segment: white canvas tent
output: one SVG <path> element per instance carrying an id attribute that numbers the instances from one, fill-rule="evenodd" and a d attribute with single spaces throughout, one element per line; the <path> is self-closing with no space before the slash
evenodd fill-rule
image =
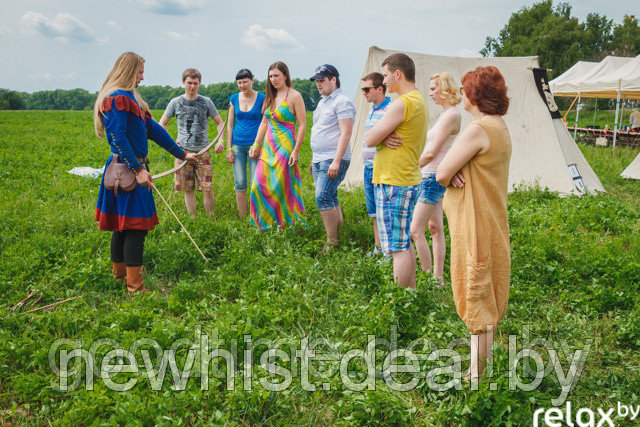
<path id="1" fill-rule="evenodd" d="M 572 93 L 577 91 L 580 83 L 584 80 L 584 76 L 588 75 L 600 63 L 596 62 L 579 61 L 562 74 L 549 82 L 550 89 L 553 94 L 564 93 Z"/>
<path id="2" fill-rule="evenodd" d="M 488 58 L 464 58 L 405 52 L 413 59 L 416 65 L 416 84 L 428 100 L 431 126 L 441 111 L 426 95 L 430 76 L 444 70 L 449 71 L 458 82 L 465 73 L 479 66 L 495 65 L 505 77 L 511 100 L 509 111 L 504 117 L 510 132 L 513 146 L 510 169 L 509 186 L 510 191 L 521 185 L 537 185 L 564 194 L 581 194 L 583 189 L 590 192 L 605 191 L 600 181 L 574 142 L 561 119 L 552 119 L 547 108 L 538 91 L 530 67 L 538 67 L 537 57 Z M 357 113 L 351 140 L 352 160 L 344 182 L 348 186 L 360 186 L 363 181 L 362 147 L 364 135 L 364 122 L 370 107 L 360 90 L 361 81 L 354 101 Z M 389 55 L 398 51 L 382 49 L 374 46 L 370 48 L 362 76 L 375 71 L 381 71 L 381 63 Z M 471 121 L 471 116 L 460 107 L 463 114 L 463 128 Z"/>
<path id="3" fill-rule="evenodd" d="M 622 177 L 630 179 L 636 179 L 640 180 L 640 153 L 632 162 L 621 174 Z"/>

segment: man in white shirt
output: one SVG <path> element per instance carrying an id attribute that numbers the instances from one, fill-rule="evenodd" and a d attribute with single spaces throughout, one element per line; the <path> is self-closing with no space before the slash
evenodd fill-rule
<path id="1" fill-rule="evenodd" d="M 315 81 L 319 92 L 322 97 L 313 113 L 313 125 L 311 133 L 310 143 L 313 154 L 313 159 L 309 169 L 314 178 L 316 203 L 321 215 L 325 228 L 327 236 L 324 252 L 338 246 L 338 227 L 343 223 L 343 215 L 337 197 L 337 189 L 344 178 L 350 163 L 351 155 L 349 144 L 356 111 L 354 104 L 340 89 L 339 73 L 334 66 L 326 64 L 317 68 L 310 80 Z"/>
<path id="2" fill-rule="evenodd" d="M 640 112 L 638 109 L 634 109 L 630 115 L 630 129 L 635 132 L 639 132 L 640 130 Z"/>

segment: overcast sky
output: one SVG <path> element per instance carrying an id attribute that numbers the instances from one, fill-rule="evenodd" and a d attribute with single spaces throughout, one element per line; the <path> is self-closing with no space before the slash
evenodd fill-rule
<path id="1" fill-rule="evenodd" d="M 203 83 L 232 81 L 240 68 L 250 68 L 259 80 L 265 79 L 268 65 L 277 60 L 286 61 L 293 77 L 309 77 L 317 65 L 331 63 L 340 71 L 344 91 L 352 98 L 363 69 L 369 45 L 376 45 L 383 48 L 456 56 L 477 56 L 487 36 L 496 36 L 513 12 L 536 1 L 484 0 L 395 0 L 328 0 L 316 1 L 294 0 L 249 1 L 233 0 L 55 0 L 0 0 L 2 11 L 0 19 L 0 50 L 4 59 L 0 71 L 0 87 L 29 92 L 38 90 L 82 88 L 92 91 L 98 90 L 118 55 L 130 49 L 145 57 L 145 84 L 180 85 L 181 72 L 188 67 L 198 68 L 203 73 Z M 618 23 L 626 13 L 640 15 L 639 0 L 584 0 L 572 2 L 574 16 L 584 19 L 589 12 L 598 12 Z"/>

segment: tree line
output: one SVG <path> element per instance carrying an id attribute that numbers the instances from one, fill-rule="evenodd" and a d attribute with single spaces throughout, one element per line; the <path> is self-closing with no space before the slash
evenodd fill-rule
<path id="1" fill-rule="evenodd" d="M 550 78 L 557 77 L 578 61 L 600 61 L 609 55 L 632 57 L 640 54 L 640 28 L 637 18 L 627 14 L 619 24 L 603 15 L 589 13 L 584 21 L 580 22 L 579 18 L 571 16 L 571 6 L 567 3 L 560 3 L 554 7 L 552 0 L 545 0 L 528 7 L 523 7 L 512 15 L 497 37 L 487 37 L 484 48 L 479 52 L 484 56 L 538 56 L 540 65 L 552 70 L 549 74 Z"/>
<path id="2" fill-rule="evenodd" d="M 479 52 L 484 56 L 538 56 L 540 65 L 552 70 L 549 74 L 550 78 L 557 77 L 578 61 L 600 61 L 607 55 L 630 57 L 640 55 L 640 28 L 637 17 L 626 15 L 622 21 L 617 23 L 603 15 L 589 13 L 583 22 L 571 15 L 572 7 L 567 3 L 559 3 L 555 7 L 552 0 L 544 0 L 513 13 L 497 37 L 487 37 L 484 48 Z M 0 89 L 0 109 L 57 110 L 75 110 L 92 109 L 97 94 L 82 89 L 43 91 L 28 93 Z M 152 109 L 164 109 L 171 98 L 183 93 L 183 87 L 159 86 L 143 86 L 138 89 Z M 218 108 L 226 110 L 229 97 L 238 90 L 234 81 L 200 86 L 200 93 L 212 99 Z M 302 94 L 307 110 L 314 110 L 320 98 L 315 83 L 305 79 L 293 79 L 293 87 Z M 257 81 L 254 89 L 264 92 L 266 81 Z"/>
<path id="3" fill-rule="evenodd" d="M 0 110 L 92 110 L 98 93 L 92 93 L 83 89 L 41 91 L 30 93 L 13 91 L 6 89 L 0 89 Z M 151 109 L 164 110 L 171 99 L 184 93 L 184 87 L 155 86 L 140 86 L 138 90 L 142 97 L 149 105 Z M 235 82 L 227 82 L 202 85 L 199 90 L 200 94 L 212 99 L 217 108 L 223 110 L 227 109 L 230 95 L 239 91 Z M 300 92 L 304 100 L 307 110 L 314 110 L 320 98 L 315 82 L 304 79 L 292 79 L 292 87 Z M 256 81 L 254 89 L 264 93 L 266 89 L 266 81 Z"/>

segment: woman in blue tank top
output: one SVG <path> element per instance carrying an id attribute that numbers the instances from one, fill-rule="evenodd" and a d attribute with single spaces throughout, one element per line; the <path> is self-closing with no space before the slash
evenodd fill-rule
<path id="1" fill-rule="evenodd" d="M 250 180 L 253 179 L 258 159 L 251 159 L 248 155 L 251 146 L 255 140 L 262 117 L 262 108 L 265 97 L 263 93 L 253 90 L 254 76 L 247 68 L 237 72 L 236 81 L 241 92 L 233 94 L 230 98 L 228 113 L 226 161 L 233 165 L 237 207 L 239 216 L 244 219 L 247 215 L 247 198 L 246 194 L 247 184 L 247 162 L 249 162 Z"/>

